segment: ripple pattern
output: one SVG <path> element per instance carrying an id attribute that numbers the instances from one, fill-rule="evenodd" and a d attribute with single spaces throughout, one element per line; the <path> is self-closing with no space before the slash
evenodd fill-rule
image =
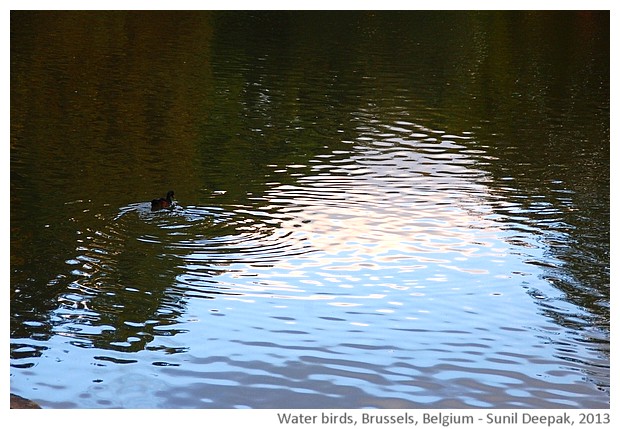
<path id="1" fill-rule="evenodd" d="M 572 28 L 536 14 L 503 20 L 492 14 L 320 14 L 266 13 L 143 15 L 139 12 L 98 14 L 18 13 L 11 28 L 12 57 L 11 160 L 11 390 L 50 408 L 604 408 L 610 407 L 609 127 L 608 83 L 602 82 L 609 61 L 603 20 L 595 14 L 570 15 Z M 180 206 L 152 213 L 147 194 L 175 188 Z M 549 55 L 561 40 L 579 40 L 571 55 Z M 493 37 L 503 33 L 515 35 L 511 43 Z"/>
<path id="2" fill-rule="evenodd" d="M 185 206 L 165 213 L 151 213 L 146 204 L 130 204 L 100 231 L 86 231 L 78 241 L 77 254 L 66 262 L 73 280 L 59 299 L 59 307 L 54 316 L 58 335 L 85 350 L 95 348 L 91 358 L 103 367 L 134 364 L 143 359 L 126 353 L 146 353 L 167 381 L 159 387 L 165 400 L 145 401 L 124 393 L 122 406 L 261 407 L 286 398 L 287 406 L 301 408 L 310 403 L 313 407 L 552 407 L 597 406 L 588 400 L 591 388 L 582 375 L 593 370 L 572 356 L 585 351 L 579 338 L 562 336 L 546 316 L 533 321 L 532 312 L 579 316 L 579 309 L 565 303 L 540 278 L 546 270 L 556 270 L 559 263 L 545 256 L 546 244 L 539 237 L 551 234 L 559 241 L 564 233 L 560 218 L 556 229 L 521 221 L 521 208 L 493 194 L 486 174 L 475 166 L 486 152 L 468 149 L 471 136 L 445 136 L 400 120 L 381 141 L 350 141 L 350 150 L 320 155 L 306 165 L 273 166 L 274 171 L 305 170 L 294 184 L 273 184 L 264 196 L 252 199 L 254 205 L 221 207 Z M 528 208 L 526 220 L 556 218 L 559 212 L 541 201 Z M 94 392 L 92 407 L 116 401 Z M 153 263 L 142 263 L 145 257 L 158 259 L 161 269 L 149 273 Z M 150 309 L 140 316 L 128 302 Z M 238 390 L 254 392 L 242 402 Z"/>

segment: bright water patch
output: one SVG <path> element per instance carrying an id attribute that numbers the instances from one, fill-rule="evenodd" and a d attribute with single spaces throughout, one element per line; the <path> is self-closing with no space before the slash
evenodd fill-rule
<path id="1" fill-rule="evenodd" d="M 507 204 L 487 186 L 488 176 L 475 164 L 486 157 L 485 151 L 470 152 L 470 136 L 425 137 L 417 133 L 415 139 L 390 136 L 388 142 L 350 143 L 350 150 L 320 155 L 304 166 L 273 166 L 274 170 L 304 169 L 295 184 L 275 184 L 251 206 L 209 207 L 187 205 L 153 213 L 145 203 L 129 204 L 100 231 L 91 231 L 67 262 L 71 281 L 51 317 L 55 322 L 53 348 L 82 356 L 73 362 L 90 362 L 98 368 L 94 380 L 85 380 L 82 406 L 163 407 L 261 407 L 276 403 L 288 407 L 382 407 L 389 406 L 572 407 L 587 402 L 590 387 L 584 379 L 584 368 L 571 357 L 593 354 L 573 333 L 558 329 L 553 318 L 582 317 L 583 311 L 565 301 L 544 277 L 547 268 L 561 264 L 548 254 L 548 237 L 561 240 L 562 232 L 523 223 L 532 216 L 556 217 L 545 203 L 521 210 L 510 204 L 510 215 L 497 216 Z M 121 374 L 140 364 L 129 383 Z M 137 395 L 144 382 L 152 392 L 151 396 Z"/>

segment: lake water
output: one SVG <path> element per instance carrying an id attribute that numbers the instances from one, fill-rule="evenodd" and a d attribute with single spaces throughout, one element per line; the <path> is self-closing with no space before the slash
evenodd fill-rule
<path id="1" fill-rule="evenodd" d="M 10 289 L 11 392 L 33 399 L 46 408 L 608 408 L 610 397 L 610 231 L 609 12 L 11 12 Z M 151 213 L 149 201 L 174 189 L 179 206 Z"/>

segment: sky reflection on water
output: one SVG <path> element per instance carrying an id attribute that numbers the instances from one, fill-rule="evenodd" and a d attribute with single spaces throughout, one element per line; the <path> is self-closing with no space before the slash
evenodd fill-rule
<path id="1" fill-rule="evenodd" d="M 602 408 L 609 406 L 609 107 L 605 15 L 534 13 L 353 13 L 336 15 L 280 13 L 31 13 L 12 13 L 11 194 L 11 390 L 51 408 L 236 408 L 481 407 L 504 408 Z M 150 212 L 148 200 L 174 188 L 180 205 L 172 211 Z M 571 37 L 580 41 L 566 56 L 565 43 Z"/>

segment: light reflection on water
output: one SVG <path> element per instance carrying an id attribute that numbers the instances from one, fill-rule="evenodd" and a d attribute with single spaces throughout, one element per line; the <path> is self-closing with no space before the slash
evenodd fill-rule
<path id="1" fill-rule="evenodd" d="M 19 265 L 29 280 L 13 285 L 12 296 L 27 304 L 34 298 L 45 311 L 19 305 L 12 326 L 12 389 L 49 407 L 310 408 L 405 407 L 596 408 L 609 406 L 608 319 L 590 308 L 608 306 L 599 272 L 590 289 L 575 279 L 569 252 L 580 240 L 574 215 L 598 219 L 604 214 L 585 215 L 580 193 L 557 176 L 523 162 L 529 182 L 509 168 L 498 167 L 512 152 L 528 151 L 486 135 L 480 127 L 437 126 L 447 115 L 464 113 L 459 109 L 442 111 L 413 90 L 408 74 L 380 65 L 387 57 L 345 79 L 332 70 L 298 88 L 295 76 L 305 70 L 280 70 L 270 56 L 256 54 L 257 67 L 235 50 L 218 65 L 217 49 L 212 59 L 220 106 L 213 107 L 199 131 L 209 134 L 205 141 L 176 132 L 170 146 L 158 141 L 135 152 L 149 153 L 148 170 L 166 178 L 177 177 L 175 189 L 180 205 L 171 211 L 151 212 L 147 201 L 118 203 L 118 194 L 127 179 L 145 175 L 149 194 L 154 186 L 148 171 L 134 171 L 125 145 L 116 146 L 104 139 L 98 149 L 113 189 L 110 200 L 66 176 L 63 160 L 51 161 L 48 170 L 17 169 L 30 152 L 16 144 L 16 171 L 56 193 L 63 206 L 45 218 L 45 205 L 32 215 L 38 222 L 23 228 L 47 231 L 58 243 L 39 253 L 59 257 L 63 265 L 48 278 L 48 264 Z M 186 143 L 179 158 L 158 160 L 158 145 L 174 151 Z M 297 117 L 278 117 L 287 102 L 299 109 Z M 31 298 L 27 281 L 41 287 Z M 30 192 L 26 180 L 13 187 Z M 183 165 L 173 169 L 166 164 L 183 159 Z M 240 125 L 229 118 L 244 117 Z M 594 258 L 596 268 L 606 261 Z"/>
<path id="2" fill-rule="evenodd" d="M 260 407 L 264 406 L 317 407 L 450 406 L 557 407 L 582 405 L 591 393 L 579 367 L 560 357 L 563 349 L 571 357 L 588 353 L 569 333 L 561 331 L 537 309 L 538 301 L 555 312 L 580 312 L 565 302 L 557 303 L 557 292 L 541 279 L 545 265 L 553 265 L 536 228 L 526 227 L 518 236 L 499 219 L 494 206 L 504 204 L 485 186 L 485 174 L 474 166 L 484 152 L 468 155 L 467 138 L 436 136 L 432 142 L 391 139 L 390 144 L 351 144 L 351 152 L 327 153 L 310 161 L 295 185 L 276 183 L 251 207 L 212 208 L 186 205 L 169 212 L 152 213 L 145 202 L 128 205 L 107 226 L 107 232 L 96 231 L 75 249 L 80 253 L 67 262 L 75 279 L 59 298 L 55 334 L 46 353 L 77 353 L 66 344 L 82 349 L 79 361 L 92 361 L 98 369 L 82 395 L 80 407 Z M 159 276 L 170 278 L 158 309 L 142 316 L 131 314 L 118 327 L 126 298 L 151 304 L 152 282 Z M 134 261 L 138 253 L 159 255 L 163 265 L 155 277 L 133 265 L 131 279 L 119 278 L 120 266 Z M 110 242 L 124 240 L 129 257 Z M 139 251 L 147 246 L 157 246 L 158 252 Z M 114 322 L 102 320 L 103 312 L 113 316 Z M 54 406 L 73 406 L 75 399 Z M 303 166 L 272 166 L 276 170 Z"/>

